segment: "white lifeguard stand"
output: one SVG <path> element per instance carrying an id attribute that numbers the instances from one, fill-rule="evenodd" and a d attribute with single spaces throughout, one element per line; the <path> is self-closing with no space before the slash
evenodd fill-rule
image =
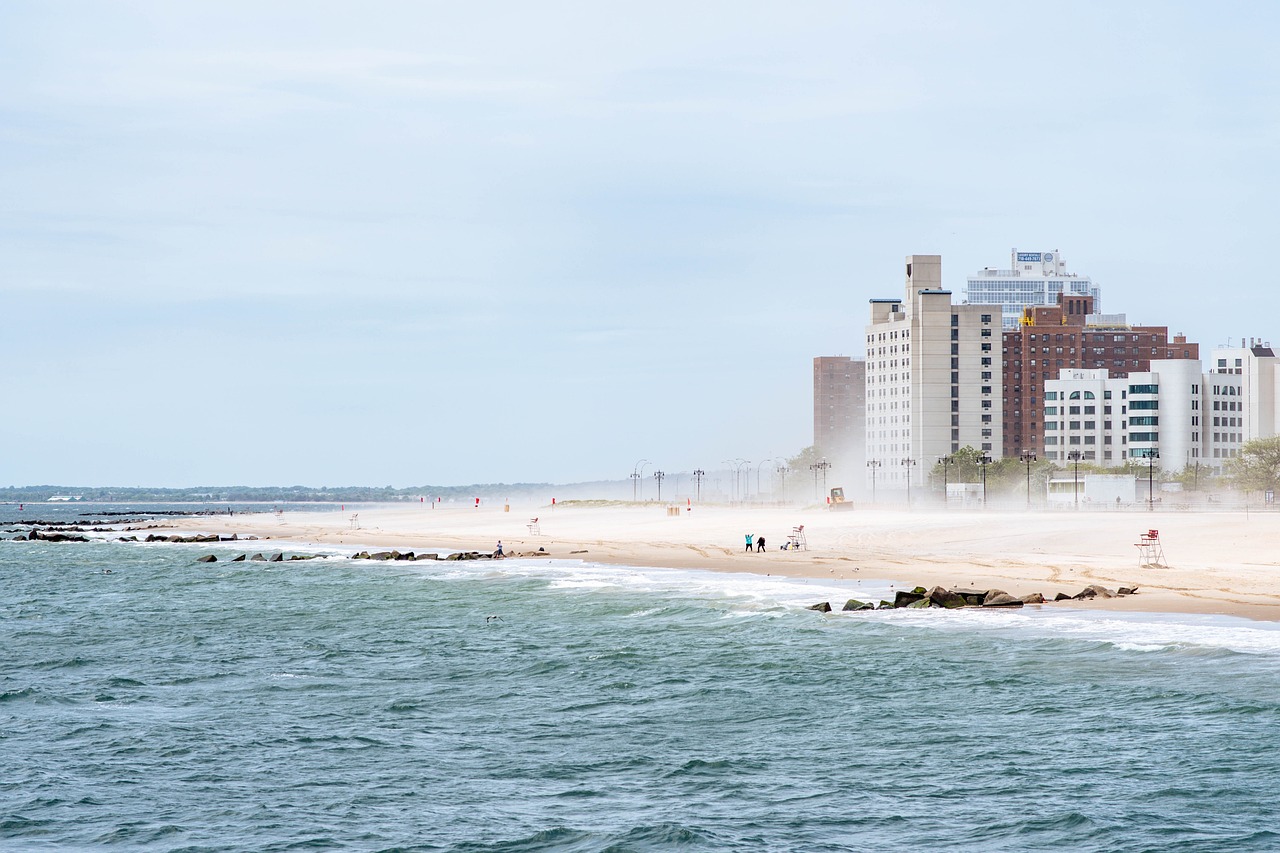
<path id="1" fill-rule="evenodd" d="M 1134 544 L 1139 550 L 1139 568 L 1167 568 L 1158 529 L 1149 529 L 1140 535 L 1140 541 Z"/>
<path id="2" fill-rule="evenodd" d="M 357 530 L 361 529 L 359 522 L 359 513 L 351 514 L 349 521 L 351 530 Z"/>
<path id="3" fill-rule="evenodd" d="M 530 535 L 540 535 L 541 533 L 539 519 L 538 517 L 533 517 L 528 522 L 527 527 Z"/>
<path id="4" fill-rule="evenodd" d="M 800 525 L 793 527 L 788 539 L 788 550 L 807 550 L 807 539 L 804 530 L 804 525 Z"/>

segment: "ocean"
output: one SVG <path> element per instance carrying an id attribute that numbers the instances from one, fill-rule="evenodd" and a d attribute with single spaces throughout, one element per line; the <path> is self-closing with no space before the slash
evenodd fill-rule
<path id="1" fill-rule="evenodd" d="M 554 561 L 371 563 L 328 550 L 286 546 L 285 553 L 323 553 L 324 559 L 279 563 L 225 562 L 256 544 L 0 543 L 0 850 L 367 850 L 462 851 L 1265 850 L 1280 848 L 1273 818 L 1280 787 L 1280 625 L 1220 617 L 1108 613 L 1049 607 L 1007 611 L 812 612 L 813 602 L 888 597 L 888 586 Z M 52 515 L 42 507 L 1 507 L 0 520 Z"/>

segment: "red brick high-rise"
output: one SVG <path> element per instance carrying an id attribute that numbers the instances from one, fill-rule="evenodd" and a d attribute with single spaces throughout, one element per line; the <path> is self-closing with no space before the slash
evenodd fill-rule
<path id="1" fill-rule="evenodd" d="M 1149 371 L 1152 359 L 1199 359 L 1199 347 L 1180 334 L 1170 339 L 1167 326 L 1127 326 L 1122 315 L 1093 315 L 1093 296 L 1061 294 L 1057 305 L 1025 308 L 1018 330 L 1003 332 L 1003 456 L 1017 458 L 1023 451 L 1043 452 L 1042 411 L 1044 381 L 1057 378 L 1061 368 L 1106 368 L 1112 377 L 1123 378 L 1131 372 Z"/>

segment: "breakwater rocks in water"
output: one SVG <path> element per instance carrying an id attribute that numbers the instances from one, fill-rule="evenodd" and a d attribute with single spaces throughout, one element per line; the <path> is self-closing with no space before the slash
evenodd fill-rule
<path id="1" fill-rule="evenodd" d="M 292 555 L 286 559 L 282 553 L 277 553 L 268 558 L 260 553 L 254 554 L 251 558 L 242 553 L 227 562 L 263 561 L 270 562 L 301 561 L 319 559 L 320 555 L 313 554 L 307 555 Z M 214 563 L 219 561 L 216 555 L 209 554 L 196 558 L 195 562 L 202 563 Z"/>
<path id="2" fill-rule="evenodd" d="M 945 589 L 939 586 L 929 589 L 919 586 L 909 591 L 901 590 L 897 591 L 893 602 L 882 600 L 877 604 L 849 598 L 841 610 L 845 612 L 898 609 L 954 609 L 979 607 L 984 608 L 1018 608 L 1028 604 L 1042 604 L 1048 602 L 1040 592 L 1021 596 L 1013 596 L 1002 590 Z M 1113 590 L 1094 584 L 1073 595 L 1058 593 L 1051 601 L 1104 599 L 1137 594 L 1137 586 L 1123 587 Z M 825 613 L 833 612 L 830 602 L 820 602 L 807 609 Z"/>
<path id="3" fill-rule="evenodd" d="M 385 551 L 371 553 L 366 550 L 352 555 L 352 559 L 361 560 L 392 561 L 450 561 L 495 560 L 509 558 L 546 558 L 551 556 L 540 546 L 536 552 L 514 552 L 510 553 L 465 551 L 449 553 L 442 556 L 439 552 L 424 552 L 418 555 L 413 552 Z M 574 554 L 586 553 L 586 551 L 573 551 Z"/>

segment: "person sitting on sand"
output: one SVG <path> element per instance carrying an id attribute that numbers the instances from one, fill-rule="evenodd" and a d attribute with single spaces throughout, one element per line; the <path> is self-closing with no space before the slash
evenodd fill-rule
<path id="1" fill-rule="evenodd" d="M 763 552 L 765 549 L 765 541 L 766 541 L 764 536 L 760 536 L 757 540 L 757 546 L 756 548 L 757 552 Z"/>
<path id="2" fill-rule="evenodd" d="M 754 534 L 749 533 L 745 535 L 746 550 L 749 554 L 752 550 Z"/>

